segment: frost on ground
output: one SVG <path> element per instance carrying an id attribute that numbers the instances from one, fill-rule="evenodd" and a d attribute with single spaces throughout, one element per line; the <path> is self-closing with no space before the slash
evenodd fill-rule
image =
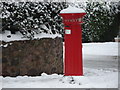
<path id="1" fill-rule="evenodd" d="M 118 71 L 114 69 L 94 69 L 84 68 L 84 76 L 72 76 L 74 77 L 69 76 L 65 76 L 56 74 L 48 75 L 45 73 L 41 74 L 41 76 L 34 77 L 22 76 L 24 77 L 20 76 L 19 76 L 15 78 L 9 77 L 3 78 L 3 88 L 117 88 L 118 86 Z"/>

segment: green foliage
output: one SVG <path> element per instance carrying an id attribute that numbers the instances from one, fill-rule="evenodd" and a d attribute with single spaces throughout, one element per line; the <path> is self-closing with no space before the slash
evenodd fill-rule
<path id="1" fill-rule="evenodd" d="M 97 2 L 87 2 L 86 9 L 86 13 L 87 13 L 83 20 L 84 21 L 83 26 L 83 42 L 89 42 L 93 41 L 91 42 L 95 41 L 93 42 L 100 41 L 108 41 L 113 39 L 114 38 L 113 36 L 115 36 L 117 34 L 116 29 L 111 30 L 111 27 L 115 19 L 115 16 L 117 12 L 116 13 L 117 8 L 111 4 L 106 2 L 101 2 L 103 3 Z M 111 31 L 112 33 L 113 31 L 114 35 L 112 35 Z M 106 36 L 107 35 L 109 36 Z"/>
<path id="2" fill-rule="evenodd" d="M 59 14 L 61 10 L 67 7 L 67 4 L 64 2 L 58 2 L 60 3 L 55 2 L 51 3 L 52 2 L 27 2 L 11 3 L 7 3 L 3 2 L 1 8 L 2 6 L 2 13 L 1 11 L 2 19 L 2 31 L 6 30 L 10 30 L 12 32 L 10 33 L 15 33 L 16 31 L 20 31 L 23 35 L 25 37 L 32 39 L 34 36 L 34 34 L 42 33 L 43 31 L 44 33 L 57 34 L 55 33 L 63 34 L 63 25 L 61 16 Z"/>

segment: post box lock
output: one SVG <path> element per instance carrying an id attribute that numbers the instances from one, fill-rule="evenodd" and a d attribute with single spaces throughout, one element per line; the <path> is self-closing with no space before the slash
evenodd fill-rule
<path id="1" fill-rule="evenodd" d="M 67 30 L 69 29 L 65 30 L 65 34 L 71 34 L 71 30 Z"/>

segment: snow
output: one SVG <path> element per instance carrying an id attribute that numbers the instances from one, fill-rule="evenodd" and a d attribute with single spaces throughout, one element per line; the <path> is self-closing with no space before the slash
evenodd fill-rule
<path id="1" fill-rule="evenodd" d="M 5 48 L 11 45 L 12 45 L 12 43 L 8 43 L 6 44 L 2 45 L 4 44 L 0 44 L 0 47 L 4 47 Z"/>
<path id="2" fill-rule="evenodd" d="M 89 65 L 92 67 L 89 67 L 85 65 L 83 65 L 84 67 L 84 75 L 82 76 L 66 76 L 55 74 L 49 75 L 45 73 L 42 73 L 41 76 L 31 77 L 26 76 L 8 77 L 4 77 L 6 78 L 1 77 L 3 82 L 2 87 L 5 88 L 117 88 L 118 86 L 118 68 L 116 68 L 112 67 L 112 68 L 100 66 L 99 68 L 97 67 L 93 67 L 95 63 L 91 59 L 92 64 Z M 83 43 L 83 54 L 84 58 L 85 58 L 89 57 L 87 56 L 92 56 L 90 57 L 95 58 L 97 56 L 99 56 L 99 58 L 97 58 L 99 64 L 103 63 L 100 58 L 101 58 L 105 56 L 108 58 L 103 58 L 107 60 L 108 64 L 110 62 L 108 57 L 111 56 L 117 56 L 118 54 L 118 43 L 116 42 L 107 42 L 103 43 Z M 116 59 L 114 59 L 113 58 L 112 63 L 114 63 Z M 87 60 L 85 59 L 84 60 L 84 62 L 87 62 Z M 117 62 L 116 66 L 118 64 Z M 110 65 L 112 65 L 111 63 Z M 89 61 L 91 60 L 88 60 Z"/>
<path id="3" fill-rule="evenodd" d="M 2 47 L 7 47 L 9 45 L 7 44 L 6 44 Z"/>
<path id="4" fill-rule="evenodd" d="M 87 1 L 91 2 L 89 1 L 94 2 L 119 2 L 120 0 L 68 0 L 66 1 L 78 2 L 89 2 Z"/>
<path id="5" fill-rule="evenodd" d="M 100 55 L 109 56 L 118 56 L 118 42 L 106 42 L 104 43 L 83 43 L 83 55 L 97 55 L 102 56 Z"/>
<path id="6" fill-rule="evenodd" d="M 2 76 L 0 76 L 0 90 L 2 90 Z"/>
<path id="7" fill-rule="evenodd" d="M 15 34 L 11 34 L 10 31 L 5 31 L 5 33 L 0 34 L 0 40 L 3 41 L 7 42 L 14 41 L 26 40 L 30 40 L 27 38 L 23 38 L 23 35 L 19 32 L 18 32 Z M 53 39 L 57 37 L 61 37 L 61 35 L 59 34 L 50 34 L 42 33 L 38 33 L 40 34 L 35 34 L 34 39 L 48 38 L 53 38 Z"/>
<path id="8" fill-rule="evenodd" d="M 60 13 L 84 13 L 86 12 L 82 9 L 70 6 L 67 8 L 62 10 Z"/>
<path id="9" fill-rule="evenodd" d="M 88 0 L 53 0 L 52 2 L 72 2 L 72 3 L 75 3 L 75 2 L 87 2 Z M 44 0 L 8 0 L 9 2 L 20 2 L 21 1 L 21 2 L 30 1 L 30 2 L 37 2 L 40 1 L 40 2 L 44 2 Z M 99 2 L 99 1 L 107 1 L 108 2 L 108 1 L 114 1 L 114 2 L 117 2 L 120 1 L 120 0 L 91 0 L 95 2 Z M 51 0 L 47 0 L 49 3 Z M 4 0 L 2 0 L 3 2 Z M 5 1 L 6 1 L 6 0 Z"/>
<path id="10" fill-rule="evenodd" d="M 33 77 L 23 76 L 19 76 L 15 78 L 11 77 L 9 77 L 3 78 L 3 88 L 117 88 L 118 86 L 118 75 L 117 77 L 118 73 L 117 70 L 110 70 L 112 69 L 104 70 L 102 69 L 98 70 L 94 69 L 84 68 L 84 76 L 72 76 L 74 77 L 69 76 L 65 76 L 56 74 L 48 75 L 44 73 L 40 76 Z M 72 80 L 73 78 L 73 82 Z"/>

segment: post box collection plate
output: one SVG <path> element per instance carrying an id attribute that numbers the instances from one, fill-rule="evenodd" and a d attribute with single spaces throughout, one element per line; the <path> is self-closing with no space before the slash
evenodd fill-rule
<path id="1" fill-rule="evenodd" d="M 71 30 L 66 29 L 65 32 L 65 34 L 71 34 Z"/>

